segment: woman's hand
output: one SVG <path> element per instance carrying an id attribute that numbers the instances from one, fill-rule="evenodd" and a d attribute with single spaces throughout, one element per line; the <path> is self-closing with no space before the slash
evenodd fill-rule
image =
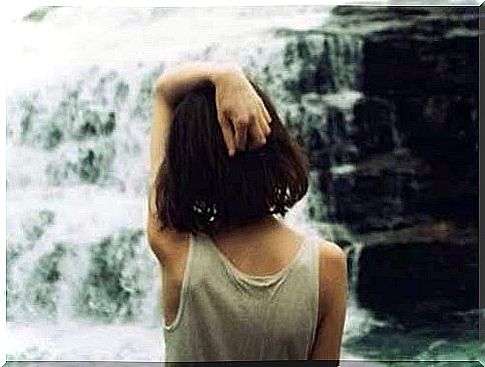
<path id="1" fill-rule="evenodd" d="M 242 72 L 237 69 L 230 69 L 222 72 L 212 79 L 216 89 L 216 103 L 218 118 L 227 148 L 230 156 L 234 155 L 236 150 L 245 150 L 247 146 L 250 148 L 256 148 L 266 144 L 266 138 L 270 133 L 270 126 L 271 118 L 262 100 Z"/>
<path id="2" fill-rule="evenodd" d="M 269 125 L 271 121 L 270 115 L 266 109 L 263 102 L 240 68 L 233 64 L 204 62 L 196 62 L 180 66 L 166 72 L 157 79 L 155 86 L 156 94 L 158 101 L 158 109 L 162 105 L 166 106 L 166 115 L 162 120 L 168 120 L 176 105 L 185 95 L 195 88 L 207 82 L 212 82 L 216 89 L 216 103 L 218 118 L 229 154 L 232 156 L 236 150 L 245 150 L 247 146 L 254 148 L 265 144 L 266 138 L 270 132 Z"/>

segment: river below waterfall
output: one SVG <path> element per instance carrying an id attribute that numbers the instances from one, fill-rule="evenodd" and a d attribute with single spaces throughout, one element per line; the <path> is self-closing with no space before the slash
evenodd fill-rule
<path id="1" fill-rule="evenodd" d="M 163 361 L 163 339 L 158 301 L 159 281 L 156 264 L 143 238 L 152 88 L 154 78 L 164 67 L 188 60 L 234 60 L 265 82 L 270 93 L 294 123 L 299 107 L 286 105 L 286 89 L 295 86 L 282 83 L 281 75 L 290 74 L 303 66 L 284 57 L 288 50 L 285 35 L 294 31 L 311 31 L 324 26 L 330 16 L 330 7 L 301 7 L 229 8 L 49 8 L 39 9 L 14 25 L 15 39 L 9 54 L 7 118 L 7 360 L 108 360 Z M 484 352 L 476 333 L 466 322 L 457 329 L 432 325 L 419 327 L 411 331 L 393 323 L 376 320 L 369 310 L 359 307 L 354 296 L 357 268 L 355 264 L 344 338 L 342 360 L 475 360 Z M 332 233 L 336 230 L 330 223 L 315 223 L 312 212 L 328 210 L 314 185 L 309 193 L 289 214 L 287 221 L 299 229 Z M 358 66 L 335 69 L 335 81 L 338 91 L 328 96 L 329 103 L 345 108 L 352 105 L 359 95 L 352 87 L 358 74 L 359 46 L 357 41 L 347 54 Z M 356 237 L 348 248 L 349 256 L 357 260 L 360 240 Z M 328 48 L 329 52 L 342 52 L 346 41 Z M 345 171 L 345 165 L 338 165 L 334 172 Z M 440 365 L 466 365 L 443 361 Z M 387 362 L 375 362 L 376 367 Z"/>

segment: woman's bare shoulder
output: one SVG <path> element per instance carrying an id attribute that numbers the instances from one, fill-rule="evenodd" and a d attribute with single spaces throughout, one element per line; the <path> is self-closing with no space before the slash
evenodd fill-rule
<path id="1" fill-rule="evenodd" d="M 320 239 L 319 244 L 319 275 L 321 286 L 321 292 L 331 293 L 334 292 L 337 288 L 346 286 L 347 282 L 347 254 L 340 246 L 333 242 L 325 239 Z"/>
<path id="2" fill-rule="evenodd" d="M 319 238 L 318 242 L 320 249 L 320 261 L 335 261 L 339 262 L 346 261 L 347 256 L 345 251 L 337 244 L 331 241 L 327 240 L 323 238 Z"/>
<path id="3" fill-rule="evenodd" d="M 332 309 L 344 307 L 344 305 L 336 305 L 335 303 L 344 298 L 338 295 L 346 294 L 348 286 L 347 263 L 347 254 L 340 246 L 333 242 L 320 238 L 318 243 L 319 247 L 319 320 L 323 319 L 324 315 L 328 314 Z"/>

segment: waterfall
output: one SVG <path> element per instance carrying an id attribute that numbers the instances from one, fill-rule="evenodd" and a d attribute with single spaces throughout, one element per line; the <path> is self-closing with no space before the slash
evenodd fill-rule
<path id="1" fill-rule="evenodd" d="M 363 44 L 363 40 L 358 36 L 339 34 L 324 34 L 323 41 L 324 48 L 322 53 L 320 65 L 322 66 L 320 73 L 325 73 L 321 77 L 327 80 L 331 91 L 354 90 L 361 90 L 361 86 L 362 82 L 361 77 L 361 67 L 363 59 L 363 54 L 362 50 Z"/>
<path id="2" fill-rule="evenodd" d="M 364 308 L 359 307 L 358 300 L 356 294 L 358 284 L 359 272 L 359 262 L 362 250 L 364 248 L 365 244 L 356 240 L 353 240 L 351 246 L 346 248 L 346 253 L 349 260 L 350 267 L 349 270 L 349 290 L 347 306 L 347 310 L 343 342 L 344 346 L 353 338 L 368 334 L 373 328 L 385 326 L 386 322 L 378 320 L 374 318 L 372 312 Z"/>

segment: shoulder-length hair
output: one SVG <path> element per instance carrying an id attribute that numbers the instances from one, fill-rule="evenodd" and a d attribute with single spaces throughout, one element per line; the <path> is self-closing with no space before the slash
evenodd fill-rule
<path id="1" fill-rule="evenodd" d="M 271 131 L 264 146 L 253 150 L 237 151 L 233 157 L 229 157 L 218 120 L 215 101 L 215 86 L 208 85 L 191 92 L 176 106 L 167 139 L 165 158 L 159 169 L 155 182 L 155 188 L 157 216 L 161 229 L 170 229 L 182 232 L 203 233 L 213 235 L 221 230 L 256 221 L 269 214 L 278 214 L 284 217 L 288 210 L 305 195 L 308 188 L 309 161 L 304 151 L 288 133 L 269 98 L 255 83 L 250 81 L 263 102 L 271 117 Z"/>

